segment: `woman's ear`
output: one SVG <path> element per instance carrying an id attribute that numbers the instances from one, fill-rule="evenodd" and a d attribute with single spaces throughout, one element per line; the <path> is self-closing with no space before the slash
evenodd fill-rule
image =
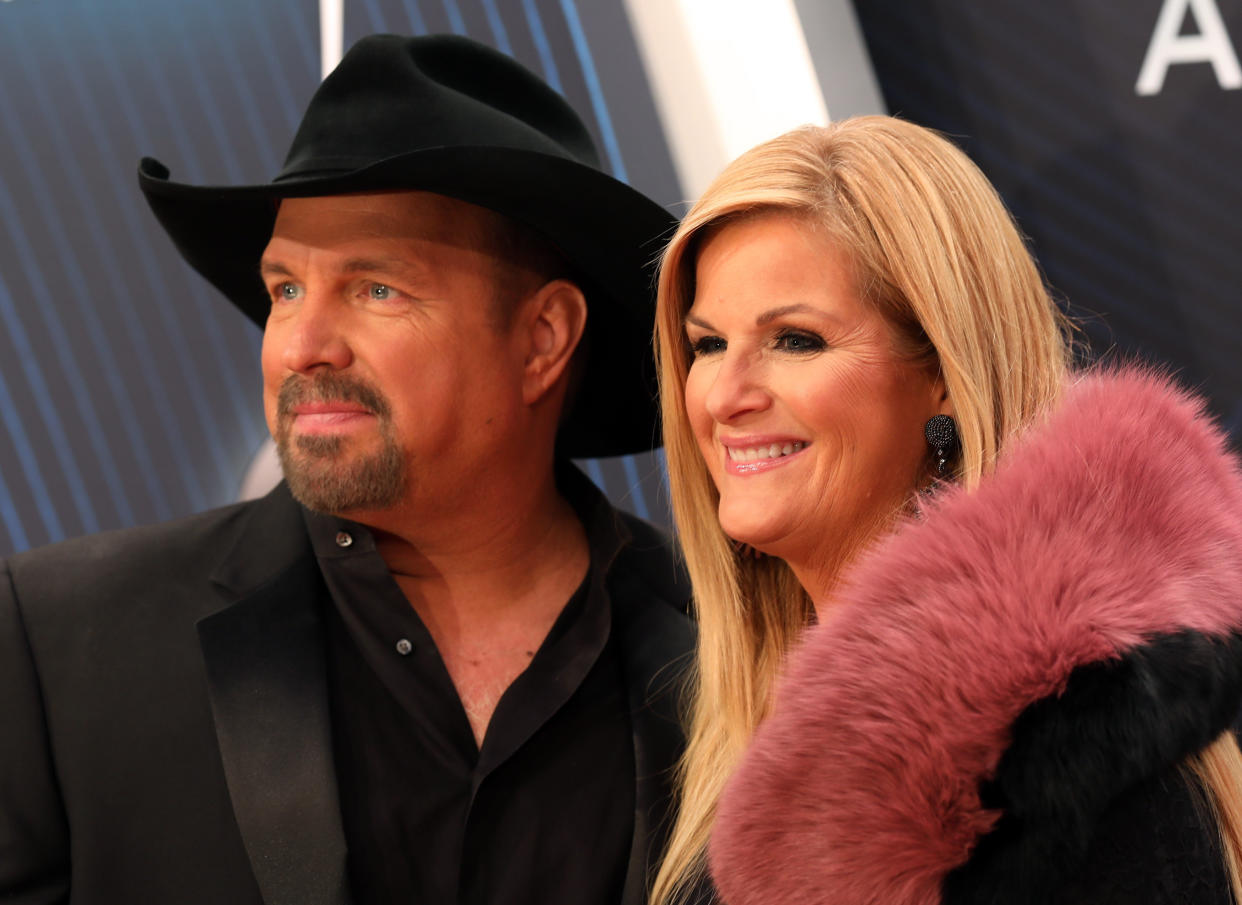
<path id="1" fill-rule="evenodd" d="M 527 300 L 525 318 L 529 339 L 523 379 L 523 399 L 529 406 L 538 403 L 564 374 L 585 330 L 587 311 L 585 298 L 580 288 L 569 280 L 559 279 L 546 284 Z"/>
<path id="2" fill-rule="evenodd" d="M 947 415 L 951 417 L 956 417 L 956 413 L 954 404 L 948 393 L 947 387 L 941 379 L 941 390 L 938 397 L 938 404 L 937 413 Z"/>
<path id="3" fill-rule="evenodd" d="M 933 414 L 943 414 L 952 417 L 956 417 L 955 407 L 949 395 L 948 388 L 941 369 L 938 363 L 932 368 L 930 385 L 932 409 Z"/>

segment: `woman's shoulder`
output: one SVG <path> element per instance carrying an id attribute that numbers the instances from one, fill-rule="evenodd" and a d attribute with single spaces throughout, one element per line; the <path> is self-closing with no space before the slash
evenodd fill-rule
<path id="1" fill-rule="evenodd" d="M 888 903 L 937 901 L 946 874 L 994 849 L 996 885 L 1011 892 L 1024 874 L 1081 864 L 1100 817 L 1133 790 L 1203 749 L 1232 724 L 1242 702 L 1242 475 L 1223 434 L 1205 418 L 1198 402 L 1148 374 L 1124 374 L 1083 380 L 1064 407 L 976 492 L 951 492 L 933 503 L 926 517 L 880 543 L 843 583 L 831 618 L 811 630 L 788 664 L 775 704 L 721 800 L 710 856 L 722 891 L 744 902 L 873 902 L 878 889 Z"/>
<path id="2" fill-rule="evenodd" d="M 1062 905 L 1135 905 L 1140 902 L 1162 905 L 1234 905 L 1219 831 L 1204 788 L 1185 768 L 1177 767 L 1143 783 L 1118 798 L 1101 819 L 1080 869 L 1061 886 L 1054 899 Z M 956 900 L 946 896 L 946 905 L 956 905 Z"/>
<path id="3" fill-rule="evenodd" d="M 1216 823 L 1198 782 L 1184 765 L 1190 756 L 1209 750 L 1237 719 L 1242 689 L 1242 637 L 1235 633 L 1223 638 L 1188 632 L 1151 639 L 1113 658 L 1075 668 L 1060 691 L 1031 703 L 1012 724 L 1008 743 L 992 776 L 979 787 L 979 805 L 999 817 L 973 847 L 968 862 L 950 873 L 945 889 L 956 892 L 947 901 L 1032 903 L 1060 900 L 1055 891 L 1083 872 L 1105 843 L 1127 825 L 1118 814 L 1157 821 L 1162 828 L 1175 824 L 1190 833 L 1189 839 L 1217 836 Z M 1133 847 L 1144 859 L 1153 854 L 1149 845 Z M 1137 839 L 1143 828 L 1131 827 L 1130 834 Z"/>

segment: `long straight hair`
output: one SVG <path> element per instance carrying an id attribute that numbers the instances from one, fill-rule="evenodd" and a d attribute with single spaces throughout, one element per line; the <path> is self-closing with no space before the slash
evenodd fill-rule
<path id="1" fill-rule="evenodd" d="M 1242 904 L 1242 756 L 1237 739 L 1232 730 L 1226 730 L 1209 747 L 1187 759 L 1182 768 L 1184 775 L 1192 787 L 1203 792 L 1209 819 L 1213 820 L 1216 826 L 1234 901 Z"/>
<path id="2" fill-rule="evenodd" d="M 1058 398 L 1070 360 L 1063 322 L 1014 223 L 990 183 L 960 150 L 932 131 L 888 117 L 860 117 L 822 128 L 799 128 L 753 149 L 729 165 L 687 215 L 665 252 L 659 277 L 656 343 L 673 514 L 693 584 L 699 629 L 698 664 L 691 679 L 688 747 L 679 769 L 680 811 L 653 888 L 653 905 L 674 902 L 696 886 L 705 871 L 705 852 L 721 791 L 756 728 L 768 713 L 774 681 L 789 649 L 811 618 L 811 601 L 787 565 L 778 559 L 743 557 L 718 525 L 718 495 L 690 428 L 683 393 L 690 362 L 683 321 L 694 299 L 697 250 L 706 230 L 727 229 L 731 220 L 782 211 L 828 233 L 852 261 L 857 290 L 891 324 L 903 355 L 939 367 L 954 409 L 962 444 L 955 479 L 969 488 L 990 471 L 1008 439 L 1047 410 Z"/>

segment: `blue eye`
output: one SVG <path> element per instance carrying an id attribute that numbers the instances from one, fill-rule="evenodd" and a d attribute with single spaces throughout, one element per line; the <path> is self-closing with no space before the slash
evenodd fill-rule
<path id="1" fill-rule="evenodd" d="M 388 300 L 392 298 L 394 294 L 394 290 L 390 287 L 384 284 L 373 283 L 368 286 L 368 294 L 371 299 L 378 300 Z"/>
<path id="2" fill-rule="evenodd" d="M 285 301 L 294 300 L 300 297 L 301 293 L 300 287 L 296 284 L 289 281 L 284 281 L 276 285 L 273 295 L 275 299 Z"/>
<path id="3" fill-rule="evenodd" d="M 723 338 L 716 336 L 704 336 L 690 343 L 690 351 L 693 357 L 697 358 L 723 351 L 727 347 L 727 343 Z"/>
<path id="4" fill-rule="evenodd" d="M 821 351 L 826 347 L 826 343 L 818 336 L 804 331 L 786 331 L 776 337 L 775 345 L 778 350 L 797 353 L 808 353 Z"/>

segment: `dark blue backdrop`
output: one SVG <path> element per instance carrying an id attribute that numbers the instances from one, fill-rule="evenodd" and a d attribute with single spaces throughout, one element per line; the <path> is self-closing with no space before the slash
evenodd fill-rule
<path id="1" fill-rule="evenodd" d="M 262 182 L 273 175 L 320 70 L 317 0 L 211 0 L 0 0 L 0 554 L 91 531 L 167 518 L 231 501 L 265 434 L 259 402 L 258 331 L 181 262 L 139 198 L 133 169 L 144 153 L 161 158 L 179 179 L 205 183 Z M 1140 96 L 1134 86 L 1164 3 L 1219 10 L 1231 53 L 1242 34 L 1242 0 L 1136 0 L 1116 5 L 1087 0 L 922 0 L 869 0 L 856 8 L 889 110 L 952 134 L 988 173 L 1015 212 L 1056 292 L 1080 315 L 1097 353 L 1141 355 L 1169 364 L 1206 391 L 1230 430 L 1242 427 L 1242 363 L 1237 288 L 1242 278 L 1235 213 L 1242 205 L 1242 90 L 1223 88 L 1208 63 L 1172 65 L 1160 93 Z M 682 199 L 621 0 L 345 0 L 345 43 L 372 31 L 464 33 L 510 52 L 563 91 L 588 122 L 611 171 L 677 211 Z M 626 507 L 663 520 L 658 456 L 585 463 L 592 476 Z M 1186 14 L 1180 32 L 1195 35 L 1205 24 Z"/>
<path id="2" fill-rule="evenodd" d="M 1242 90 L 1222 86 L 1212 65 L 1201 61 L 1171 65 L 1159 94 L 1139 95 L 1135 86 L 1165 0 L 1130 0 L 1123 4 L 1075 0 L 989 0 L 988 4 L 967 0 L 869 0 L 856 6 L 889 111 L 954 135 L 997 186 L 1027 234 L 1050 283 L 1080 319 L 1095 354 L 1111 358 L 1139 356 L 1177 368 L 1186 382 L 1207 391 L 1219 416 L 1233 433 L 1242 425 L 1242 312 L 1238 306 L 1242 272 L 1237 214 L 1242 207 Z M 1242 0 L 1204 0 L 1220 15 L 1232 55 L 1242 34 Z M 1166 0 L 1185 12 L 1178 30 L 1184 35 L 1200 34 L 1212 24 L 1196 21 L 1192 4 Z"/>
<path id="3" fill-rule="evenodd" d="M 96 530 L 169 518 L 234 500 L 246 467 L 266 435 L 260 405 L 259 332 L 182 263 L 140 199 L 133 173 L 140 155 L 153 155 L 168 164 L 177 180 L 230 184 L 268 181 L 278 170 L 302 109 L 320 76 L 317 0 L 214 0 L 202 3 L 132 0 L 6 0 L 0 11 L 0 554 Z M 346 44 L 371 31 L 464 33 L 513 54 L 562 91 L 589 122 L 610 171 L 668 205 L 681 197 L 621 5 L 545 0 L 348 0 L 345 13 Z M 663 518 L 658 459 L 644 456 L 583 464 L 614 498 L 638 513 Z"/>

